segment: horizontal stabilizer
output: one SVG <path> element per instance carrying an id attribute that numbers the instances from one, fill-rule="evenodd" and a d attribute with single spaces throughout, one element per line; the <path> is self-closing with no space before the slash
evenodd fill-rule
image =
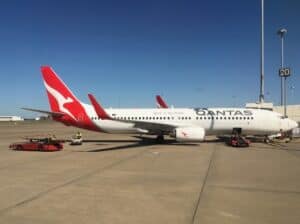
<path id="1" fill-rule="evenodd" d="M 21 109 L 35 112 L 51 115 L 53 117 L 60 117 L 65 115 L 65 113 L 59 112 L 54 112 L 42 110 L 29 108 L 21 108 Z"/>

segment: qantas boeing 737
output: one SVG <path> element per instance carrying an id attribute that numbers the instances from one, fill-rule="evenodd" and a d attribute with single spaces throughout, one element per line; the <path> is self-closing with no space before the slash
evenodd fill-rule
<path id="1" fill-rule="evenodd" d="M 44 113 L 51 115 L 54 120 L 69 125 L 89 130 L 110 133 L 123 133 L 156 135 L 159 141 L 162 141 L 165 135 L 170 135 L 180 142 L 194 142 L 203 141 L 206 135 L 216 135 L 231 134 L 234 132 L 238 132 L 244 135 L 253 135 L 268 136 L 282 132 L 286 132 L 298 126 L 296 122 L 288 118 L 284 118 L 281 114 L 270 111 L 258 109 L 232 108 L 181 108 L 151 109 L 104 109 L 91 94 L 88 95 L 92 105 L 87 104 L 80 101 L 76 97 L 58 76 L 50 66 L 42 66 L 41 70 L 50 105 L 51 111 L 40 110 L 25 108 L 23 109 Z"/>

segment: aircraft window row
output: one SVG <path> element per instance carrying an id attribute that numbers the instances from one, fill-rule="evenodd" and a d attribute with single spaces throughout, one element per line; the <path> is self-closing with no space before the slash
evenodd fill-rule
<path id="1" fill-rule="evenodd" d="M 197 115 L 196 120 L 251 120 L 255 119 L 252 117 L 215 117 L 207 116 L 209 117 L 203 116 L 205 117 L 200 116 L 199 118 Z M 117 117 L 117 119 L 122 120 L 174 120 L 174 117 L 151 117 L 145 116 L 147 117 Z M 189 117 L 178 117 L 178 120 L 190 120 L 193 118 Z M 97 117 L 91 117 L 92 120 L 98 120 L 101 118 Z"/>
<path id="2" fill-rule="evenodd" d="M 174 120 L 174 117 L 151 117 L 145 116 L 147 117 L 117 117 L 117 119 L 124 120 Z"/>
<path id="3" fill-rule="evenodd" d="M 178 117 L 178 120 L 191 120 L 191 117 Z"/>

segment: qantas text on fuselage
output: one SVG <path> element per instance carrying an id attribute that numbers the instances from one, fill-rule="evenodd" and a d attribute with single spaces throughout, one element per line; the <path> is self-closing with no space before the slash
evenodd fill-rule
<path id="1" fill-rule="evenodd" d="M 219 110 L 212 110 L 196 108 L 194 109 L 197 115 L 202 116 L 209 116 L 207 115 L 214 116 L 252 116 L 253 114 L 251 110 L 235 110 L 231 109 Z"/>

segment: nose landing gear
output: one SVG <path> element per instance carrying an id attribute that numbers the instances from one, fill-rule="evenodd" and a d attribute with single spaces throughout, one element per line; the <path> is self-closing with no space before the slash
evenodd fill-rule
<path id="1" fill-rule="evenodd" d="M 231 138 L 230 139 L 228 144 L 233 147 L 249 147 L 250 143 L 250 141 L 246 139 L 246 138 L 241 135 L 242 130 L 240 129 L 242 128 L 234 128 L 232 134 Z"/>

